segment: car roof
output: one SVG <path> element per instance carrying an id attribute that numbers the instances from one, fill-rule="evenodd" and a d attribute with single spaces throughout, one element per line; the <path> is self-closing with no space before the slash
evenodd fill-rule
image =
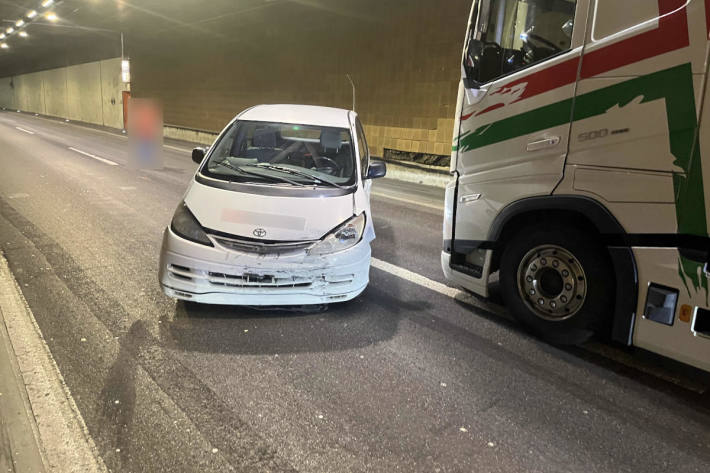
<path id="1" fill-rule="evenodd" d="M 276 105 L 259 105 L 242 112 L 238 117 L 239 120 L 257 121 L 308 125 L 325 126 L 343 128 L 350 128 L 349 110 L 319 106 L 275 104 Z"/>

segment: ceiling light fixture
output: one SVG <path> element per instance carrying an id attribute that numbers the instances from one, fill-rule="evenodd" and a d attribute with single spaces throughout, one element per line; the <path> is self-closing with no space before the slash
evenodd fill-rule
<path id="1" fill-rule="evenodd" d="M 0 43 L 0 48 L 4 49 L 8 49 L 10 47 L 6 44 L 8 43 Z"/>
<path id="2" fill-rule="evenodd" d="M 6 34 L 4 33 L 0 33 L 0 40 L 2 40 L 6 38 Z"/>
<path id="3" fill-rule="evenodd" d="M 20 31 L 18 34 L 19 36 L 23 38 L 27 38 L 28 37 L 28 33 L 25 31 Z"/>
<path id="4" fill-rule="evenodd" d="M 45 8 L 49 7 L 50 6 L 54 3 L 54 0 L 44 0 L 41 4 L 42 7 Z"/>
<path id="5" fill-rule="evenodd" d="M 31 19 L 37 16 L 37 11 L 35 10 L 30 10 L 26 15 L 27 18 Z"/>
<path id="6" fill-rule="evenodd" d="M 56 22 L 58 20 L 58 16 L 53 12 L 50 12 L 45 15 L 46 19 L 52 22 Z"/>
<path id="7" fill-rule="evenodd" d="M 10 27 L 6 29 L 6 32 L 8 35 L 13 33 L 15 31 L 13 27 Z"/>
<path id="8" fill-rule="evenodd" d="M 23 19 L 20 19 L 16 21 L 15 26 L 19 28 L 25 25 L 25 23 Z"/>

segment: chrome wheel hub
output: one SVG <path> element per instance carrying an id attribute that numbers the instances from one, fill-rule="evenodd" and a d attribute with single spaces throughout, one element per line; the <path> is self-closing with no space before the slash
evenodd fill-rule
<path id="1" fill-rule="evenodd" d="M 518 268 L 518 289 L 521 297 L 527 305 L 537 316 L 547 320 L 558 321 L 568 319 L 577 313 L 583 305 L 586 298 L 587 286 L 586 276 L 582 267 L 577 258 L 568 251 L 560 247 L 549 245 L 534 248 L 524 256 Z"/>

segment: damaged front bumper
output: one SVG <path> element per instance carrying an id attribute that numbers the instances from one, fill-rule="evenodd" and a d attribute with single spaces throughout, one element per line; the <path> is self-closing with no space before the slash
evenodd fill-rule
<path id="1" fill-rule="evenodd" d="M 230 250 L 217 244 L 211 247 L 191 242 L 179 237 L 168 227 L 164 234 L 160 261 L 159 280 L 165 294 L 173 298 L 209 304 L 266 306 L 323 304 L 346 301 L 354 298 L 363 292 L 368 283 L 371 251 L 369 242 L 364 240 L 348 250 L 329 255 L 319 256 L 306 255 L 305 250 L 297 254 L 279 255 L 262 255 Z"/>

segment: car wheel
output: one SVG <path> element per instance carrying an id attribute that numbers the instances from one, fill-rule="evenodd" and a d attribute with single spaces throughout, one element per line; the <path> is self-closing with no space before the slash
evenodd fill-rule
<path id="1" fill-rule="evenodd" d="M 594 332 L 603 328 L 611 318 L 614 302 L 614 276 L 607 251 L 593 238 L 576 228 L 545 226 L 534 226 L 524 229 L 507 242 L 502 255 L 500 267 L 500 283 L 505 302 L 514 317 L 535 334 L 552 343 L 559 344 L 577 344 L 588 340 Z"/>

